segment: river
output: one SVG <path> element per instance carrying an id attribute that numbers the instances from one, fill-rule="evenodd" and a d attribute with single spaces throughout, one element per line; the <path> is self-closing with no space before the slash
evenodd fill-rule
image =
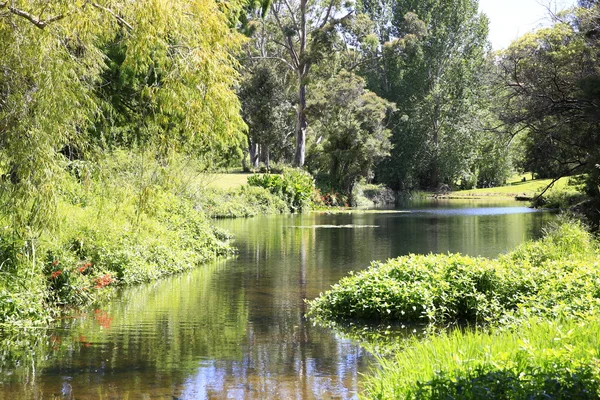
<path id="1" fill-rule="evenodd" d="M 314 298 L 348 273 L 366 268 L 371 262 L 410 253 L 451 252 L 492 257 L 512 249 L 524 241 L 539 237 L 544 225 L 555 217 L 551 214 L 533 211 L 516 203 L 499 204 L 480 202 L 441 201 L 416 205 L 404 210 L 382 210 L 367 212 L 314 213 L 218 221 L 218 225 L 234 234 L 239 254 L 235 258 L 219 261 L 187 273 L 157 282 L 125 289 L 103 307 L 87 310 L 65 317 L 49 333 L 40 333 L 45 344 L 31 347 L 35 354 L 19 354 L 20 358 L 5 351 L 0 377 L 0 399 L 354 399 L 360 390 L 361 375 L 373 367 L 374 357 L 351 340 L 343 338 L 305 319 L 306 306 L 304 300 Z"/>

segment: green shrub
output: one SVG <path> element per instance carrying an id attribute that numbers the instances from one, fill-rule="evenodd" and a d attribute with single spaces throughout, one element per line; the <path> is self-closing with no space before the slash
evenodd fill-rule
<path id="1" fill-rule="evenodd" d="M 353 319 L 416 322 L 442 324 L 466 321 L 478 323 L 510 323 L 534 315 L 550 317 L 561 315 L 584 315 L 600 307 L 600 270 L 596 242 L 580 223 L 570 222 L 550 229 L 542 240 L 525 244 L 514 251 L 495 260 L 469 257 L 456 254 L 440 255 L 410 255 L 391 260 L 385 263 L 373 263 L 369 269 L 345 278 L 315 300 L 309 301 L 309 315 L 323 322 Z"/>
<path id="2" fill-rule="evenodd" d="M 285 201 L 291 212 L 301 212 L 306 209 L 310 208 L 312 199 L 315 193 L 315 189 L 314 180 L 309 173 L 298 169 L 285 169 L 281 175 L 273 174 L 253 175 L 248 178 L 248 184 L 252 186 L 258 186 L 267 189 Z"/>

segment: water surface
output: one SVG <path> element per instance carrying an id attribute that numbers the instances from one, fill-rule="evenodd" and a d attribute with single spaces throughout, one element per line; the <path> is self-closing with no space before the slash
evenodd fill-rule
<path id="1" fill-rule="evenodd" d="M 176 277 L 124 290 L 105 307 L 83 311 L 65 318 L 49 333 L 40 333 L 42 345 L 34 347 L 36 354 L 12 354 L 6 351 L 0 377 L 0 399 L 264 399 L 268 398 L 299 399 L 356 398 L 360 387 L 360 376 L 374 364 L 373 356 L 352 341 L 335 336 L 330 330 L 313 325 L 303 317 L 306 311 L 304 299 L 312 299 L 349 272 L 366 268 L 372 260 L 382 260 L 410 253 L 452 252 L 493 257 L 539 235 L 544 224 L 553 218 L 552 214 L 534 212 L 515 203 L 510 206 L 487 203 L 446 201 L 416 205 L 405 212 L 347 212 L 261 217 L 249 219 L 218 221 L 218 225 L 234 233 L 239 253 L 236 258 L 214 263 Z"/>

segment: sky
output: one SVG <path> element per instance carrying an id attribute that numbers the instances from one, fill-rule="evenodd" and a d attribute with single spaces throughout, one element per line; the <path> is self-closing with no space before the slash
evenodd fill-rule
<path id="1" fill-rule="evenodd" d="M 493 50 L 499 50 L 507 47 L 513 40 L 534 29 L 550 22 L 546 8 L 543 4 L 547 4 L 549 0 L 480 0 L 480 11 L 486 14 L 490 21 L 490 33 L 489 38 L 492 44 Z M 551 0 L 553 12 L 558 11 L 575 5 L 577 0 Z"/>

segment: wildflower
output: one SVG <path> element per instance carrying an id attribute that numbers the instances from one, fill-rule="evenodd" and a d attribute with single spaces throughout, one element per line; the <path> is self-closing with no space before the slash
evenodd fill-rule
<path id="1" fill-rule="evenodd" d="M 100 277 L 99 277 L 94 280 L 95 284 L 95 286 L 94 287 L 98 289 L 106 286 L 113 282 L 113 280 L 110 274 L 106 274 Z"/>
<path id="2" fill-rule="evenodd" d="M 51 275 L 50 278 L 51 280 L 56 278 L 57 277 L 62 274 L 62 270 L 56 270 L 58 271 L 54 271 Z"/>
<path id="3" fill-rule="evenodd" d="M 89 263 L 85 263 L 87 264 L 84 264 L 77 268 L 77 271 L 80 273 L 82 273 L 93 264 Z"/>
<path id="4" fill-rule="evenodd" d="M 58 265 L 59 264 L 59 260 L 54 260 L 51 265 L 54 266 Z"/>

